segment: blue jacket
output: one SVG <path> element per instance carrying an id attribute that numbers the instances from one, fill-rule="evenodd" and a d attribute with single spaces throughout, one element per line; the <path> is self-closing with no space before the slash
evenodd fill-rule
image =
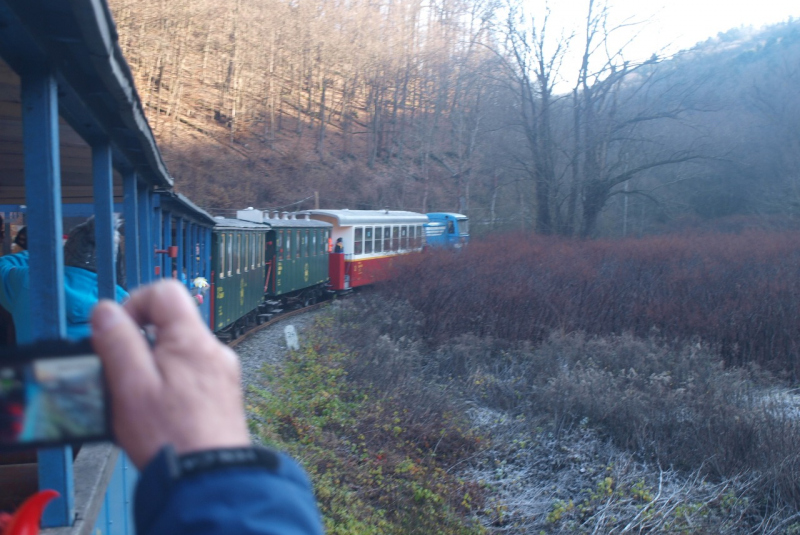
<path id="1" fill-rule="evenodd" d="M 13 316 L 18 345 L 33 342 L 31 311 L 29 295 L 30 289 L 29 258 L 28 251 L 0 257 L 0 304 Z M 96 273 L 76 267 L 68 266 L 64 268 L 64 281 L 67 327 L 67 338 L 76 339 L 88 337 L 91 333 L 89 321 L 92 309 L 98 301 L 98 285 Z M 116 298 L 119 303 L 128 297 L 128 293 L 117 285 Z"/>
<path id="2" fill-rule="evenodd" d="M 137 535 L 323 535 L 321 521 L 309 481 L 300 467 L 286 455 L 280 454 L 278 467 L 275 471 L 265 468 L 226 468 L 202 473 L 176 480 L 171 478 L 168 457 L 163 450 L 141 472 L 135 495 L 135 523 Z"/>

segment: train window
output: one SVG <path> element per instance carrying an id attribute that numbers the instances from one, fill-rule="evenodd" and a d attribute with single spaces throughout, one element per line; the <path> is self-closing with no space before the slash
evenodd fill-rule
<path id="1" fill-rule="evenodd" d="M 235 235 L 235 259 L 236 273 L 239 274 L 241 273 L 241 247 L 242 235 L 238 231 Z"/>
<path id="2" fill-rule="evenodd" d="M 227 275 L 230 276 L 232 275 L 233 255 L 233 236 L 230 232 L 227 235 Z"/>
<path id="3" fill-rule="evenodd" d="M 386 226 L 388 227 L 384 227 L 384 247 L 383 245 L 384 252 L 389 252 L 391 249 L 391 227 Z"/>
<path id="4" fill-rule="evenodd" d="M 219 254 L 220 270 L 219 272 L 220 278 L 225 278 L 225 274 L 226 256 L 225 251 L 226 245 L 225 234 L 223 233 L 219 235 L 220 240 L 219 243 Z"/>
<path id="5" fill-rule="evenodd" d="M 371 254 L 373 251 L 373 227 L 366 227 L 364 233 L 365 231 L 364 238 L 364 254 Z"/>
<path id="6" fill-rule="evenodd" d="M 401 249 L 404 250 L 408 248 L 408 227 L 404 225 L 401 228 Z"/>
<path id="7" fill-rule="evenodd" d="M 257 236 L 254 234 L 248 233 L 248 263 L 249 269 L 255 269 L 254 261 L 255 263 L 255 254 L 254 254 L 256 239 Z"/>
<path id="8" fill-rule="evenodd" d="M 382 252 L 383 239 L 382 238 L 382 227 L 375 227 L 374 248 L 374 253 L 378 253 Z"/>
<path id="9" fill-rule="evenodd" d="M 356 255 L 362 254 L 363 246 L 363 228 L 357 227 L 355 230 L 354 247 L 353 254 Z"/>
<path id="10" fill-rule="evenodd" d="M 301 229 L 300 234 L 300 256 L 304 257 L 308 256 L 308 244 L 306 238 L 306 234 Z"/>
<path id="11" fill-rule="evenodd" d="M 400 229 L 397 225 L 392 228 L 392 251 L 398 251 L 400 247 Z"/>
<path id="12" fill-rule="evenodd" d="M 244 271 L 248 273 L 250 266 L 250 256 L 251 258 L 250 249 L 250 234 L 246 232 L 243 236 L 244 248 L 244 262 L 243 260 L 244 267 Z"/>

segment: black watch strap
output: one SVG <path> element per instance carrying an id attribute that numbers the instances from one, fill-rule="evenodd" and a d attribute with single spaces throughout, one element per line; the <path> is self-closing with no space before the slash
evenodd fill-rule
<path id="1" fill-rule="evenodd" d="M 267 469 L 273 471 L 277 471 L 280 465 L 279 455 L 273 450 L 259 446 L 206 450 L 179 455 L 174 450 L 173 446 L 166 446 L 165 452 L 169 473 L 172 480 L 177 480 L 194 475 L 211 471 L 230 468 L 243 468 L 247 467 Z"/>

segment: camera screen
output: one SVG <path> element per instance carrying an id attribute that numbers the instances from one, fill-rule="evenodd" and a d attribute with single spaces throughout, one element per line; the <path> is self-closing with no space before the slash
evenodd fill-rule
<path id="1" fill-rule="evenodd" d="M 24 363 L 0 366 L 0 445 L 15 445 L 49 443 L 64 443 L 101 437 L 106 434 L 106 411 L 102 368 L 97 355 L 86 354 L 61 357 L 45 357 Z"/>

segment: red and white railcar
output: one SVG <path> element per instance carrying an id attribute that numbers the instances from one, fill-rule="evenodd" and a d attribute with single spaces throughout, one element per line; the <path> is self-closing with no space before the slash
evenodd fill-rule
<path id="1" fill-rule="evenodd" d="M 308 214 L 310 218 L 331 223 L 333 227 L 331 237 L 329 261 L 329 272 L 331 289 L 341 291 L 387 279 L 391 274 L 393 259 L 399 255 L 421 251 L 425 244 L 424 224 L 428 222 L 428 217 L 424 214 L 405 211 L 375 210 L 345 210 L 308 210 L 298 214 Z M 333 253 L 333 246 L 340 237 L 342 239 L 344 253 Z"/>

